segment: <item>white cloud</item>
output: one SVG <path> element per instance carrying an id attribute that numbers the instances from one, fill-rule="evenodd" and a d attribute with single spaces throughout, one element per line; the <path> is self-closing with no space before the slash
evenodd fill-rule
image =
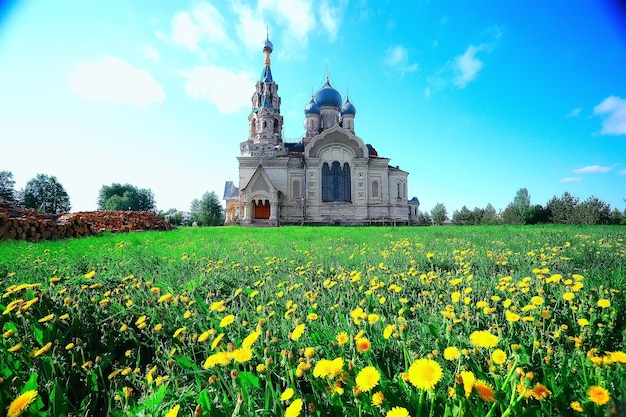
<path id="1" fill-rule="evenodd" d="M 320 3 L 319 10 L 320 18 L 322 25 L 332 40 L 336 38 L 338 31 L 339 26 L 341 22 L 342 16 L 342 7 L 338 6 L 332 7 L 327 0 Z"/>
<path id="2" fill-rule="evenodd" d="M 144 49 L 143 53 L 145 57 L 157 60 L 161 57 L 157 49 L 150 45 L 147 45 Z"/>
<path id="3" fill-rule="evenodd" d="M 455 75 L 453 82 L 457 87 L 464 88 L 468 83 L 476 78 L 483 67 L 483 62 L 476 57 L 477 53 L 483 49 L 483 46 L 470 45 L 463 54 L 456 57 L 454 61 L 454 67 Z"/>
<path id="4" fill-rule="evenodd" d="M 575 169 L 571 172 L 578 173 L 607 173 L 613 170 L 617 165 L 615 163 L 614 165 L 608 166 L 604 166 L 596 165 L 586 166 L 582 168 Z"/>
<path id="5" fill-rule="evenodd" d="M 409 56 L 407 48 L 401 45 L 390 45 L 385 52 L 384 61 L 385 64 L 394 70 L 399 72 L 403 75 L 407 72 L 414 72 L 419 68 L 417 63 L 410 64 L 409 60 Z"/>
<path id="6" fill-rule="evenodd" d="M 169 40 L 175 43 L 183 46 L 192 52 L 198 52 L 200 49 L 200 44 L 204 41 L 210 44 L 218 44 L 227 48 L 232 49 L 234 46 L 231 40 L 227 37 L 225 26 L 225 21 L 222 15 L 211 3 L 202 2 L 196 2 L 190 11 L 181 11 L 175 14 L 172 20 L 172 32 Z M 163 39 L 163 35 L 157 35 Z"/>
<path id="7" fill-rule="evenodd" d="M 605 117 L 602 123 L 602 128 L 600 134 L 605 135 L 626 135 L 626 99 L 623 99 L 617 96 L 610 96 L 594 107 L 593 114 L 596 115 Z"/>
<path id="8" fill-rule="evenodd" d="M 620 170 L 617 174 L 620 176 L 626 176 L 626 169 L 622 169 L 624 170 Z"/>
<path id="9" fill-rule="evenodd" d="M 261 13 L 246 6 L 239 4 L 233 4 L 233 10 L 238 17 L 237 34 L 240 40 L 248 49 L 260 51 L 264 40 L 262 36 L 266 33 L 267 25 Z"/>
<path id="10" fill-rule="evenodd" d="M 159 83 L 154 80 L 148 71 L 137 68 L 116 57 L 108 57 L 103 61 L 99 62 L 83 63 L 80 68 L 70 74 L 69 79 L 69 86 L 73 93 L 81 97 L 96 100 L 108 101 L 115 103 L 126 103 L 141 107 L 145 107 L 152 102 L 162 103 L 166 97 L 164 91 Z"/>
<path id="11" fill-rule="evenodd" d="M 574 108 L 565 116 L 568 117 L 576 117 L 580 115 L 581 109 L 582 108 Z"/>
<path id="12" fill-rule="evenodd" d="M 561 182 L 566 183 L 582 182 L 582 178 L 580 177 L 569 177 L 561 179 Z"/>
<path id="13" fill-rule="evenodd" d="M 254 85 L 256 81 L 253 72 L 247 71 L 233 72 L 225 68 L 213 66 L 196 66 L 191 71 L 180 72 L 186 79 L 184 86 L 186 93 L 193 98 L 205 100 L 217 107 L 220 112 L 224 114 L 236 112 L 242 108 L 247 108 L 250 104 L 250 92 L 254 90 Z"/>

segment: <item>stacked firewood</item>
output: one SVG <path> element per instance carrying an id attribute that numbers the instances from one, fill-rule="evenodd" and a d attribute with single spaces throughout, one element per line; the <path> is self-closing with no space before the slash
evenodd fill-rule
<path id="1" fill-rule="evenodd" d="M 0 240 L 43 240 L 86 236 L 106 230 L 117 232 L 123 232 L 145 230 L 168 230 L 172 228 L 170 223 L 162 219 L 154 213 L 148 212 L 119 211 L 109 212 L 83 212 L 60 214 L 42 214 L 30 209 L 24 209 L 4 203 L 0 205 Z"/>

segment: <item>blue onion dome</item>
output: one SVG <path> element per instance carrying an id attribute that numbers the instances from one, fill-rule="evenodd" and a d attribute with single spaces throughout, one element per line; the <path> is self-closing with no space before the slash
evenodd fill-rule
<path id="1" fill-rule="evenodd" d="M 272 52 L 273 50 L 273 45 L 271 41 L 270 41 L 268 37 L 264 43 L 263 48 L 263 52 L 266 52 L 264 51 L 269 50 L 269 52 Z"/>
<path id="2" fill-rule="evenodd" d="M 346 101 L 341 108 L 341 114 L 342 116 L 346 115 L 350 115 L 355 116 L 356 114 L 356 108 L 350 101 L 348 97 Z"/>
<path id="3" fill-rule="evenodd" d="M 320 111 L 319 107 L 315 101 L 313 97 L 312 97 L 310 102 L 306 105 L 304 110 L 305 116 L 312 115 L 320 115 Z"/>
<path id="4" fill-rule="evenodd" d="M 315 101 L 319 107 L 326 107 L 324 106 L 334 107 L 339 110 L 342 105 L 342 99 L 340 93 L 331 86 L 327 77 L 325 85 L 316 93 L 315 97 Z"/>

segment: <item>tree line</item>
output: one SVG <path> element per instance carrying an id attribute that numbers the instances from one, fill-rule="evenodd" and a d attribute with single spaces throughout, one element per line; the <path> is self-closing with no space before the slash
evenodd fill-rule
<path id="1" fill-rule="evenodd" d="M 28 209 L 33 209 L 42 213 L 62 213 L 71 211 L 70 198 L 62 184 L 53 176 L 42 174 L 38 174 L 27 182 L 23 189 L 15 190 L 15 182 L 11 171 L 0 171 L 0 202 Z M 130 184 L 114 183 L 110 185 L 103 185 L 98 193 L 97 206 L 98 211 L 147 211 L 154 212 L 163 217 L 169 216 L 173 224 L 183 224 L 183 215 L 176 209 L 171 209 L 166 212 L 157 211 L 154 193 L 149 189 L 140 188 Z M 213 192 L 205 192 L 200 199 L 194 199 L 190 207 L 188 223 L 203 226 L 215 226 L 224 224 L 224 211 L 218 196 Z"/>
<path id="2" fill-rule="evenodd" d="M 419 224 L 424 225 L 439 225 L 449 223 L 456 225 L 484 225 L 513 224 L 526 225 L 551 223 L 555 224 L 626 225 L 626 208 L 623 212 L 616 208 L 611 209 L 610 205 L 596 197 L 592 196 L 583 201 L 566 191 L 559 197 L 555 195 L 544 205 L 532 205 L 527 188 L 520 188 L 513 199 L 502 212 L 497 212 L 490 203 L 484 208 L 475 207 L 472 211 L 465 205 L 459 210 L 455 210 L 450 218 L 444 203 L 438 203 L 428 212 L 419 212 Z"/>

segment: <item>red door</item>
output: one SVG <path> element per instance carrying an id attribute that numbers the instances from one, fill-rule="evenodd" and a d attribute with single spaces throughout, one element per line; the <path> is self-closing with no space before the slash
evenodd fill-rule
<path id="1" fill-rule="evenodd" d="M 270 215 L 270 208 L 269 201 L 266 200 L 265 202 L 258 201 L 255 205 L 254 219 L 269 219 Z"/>

